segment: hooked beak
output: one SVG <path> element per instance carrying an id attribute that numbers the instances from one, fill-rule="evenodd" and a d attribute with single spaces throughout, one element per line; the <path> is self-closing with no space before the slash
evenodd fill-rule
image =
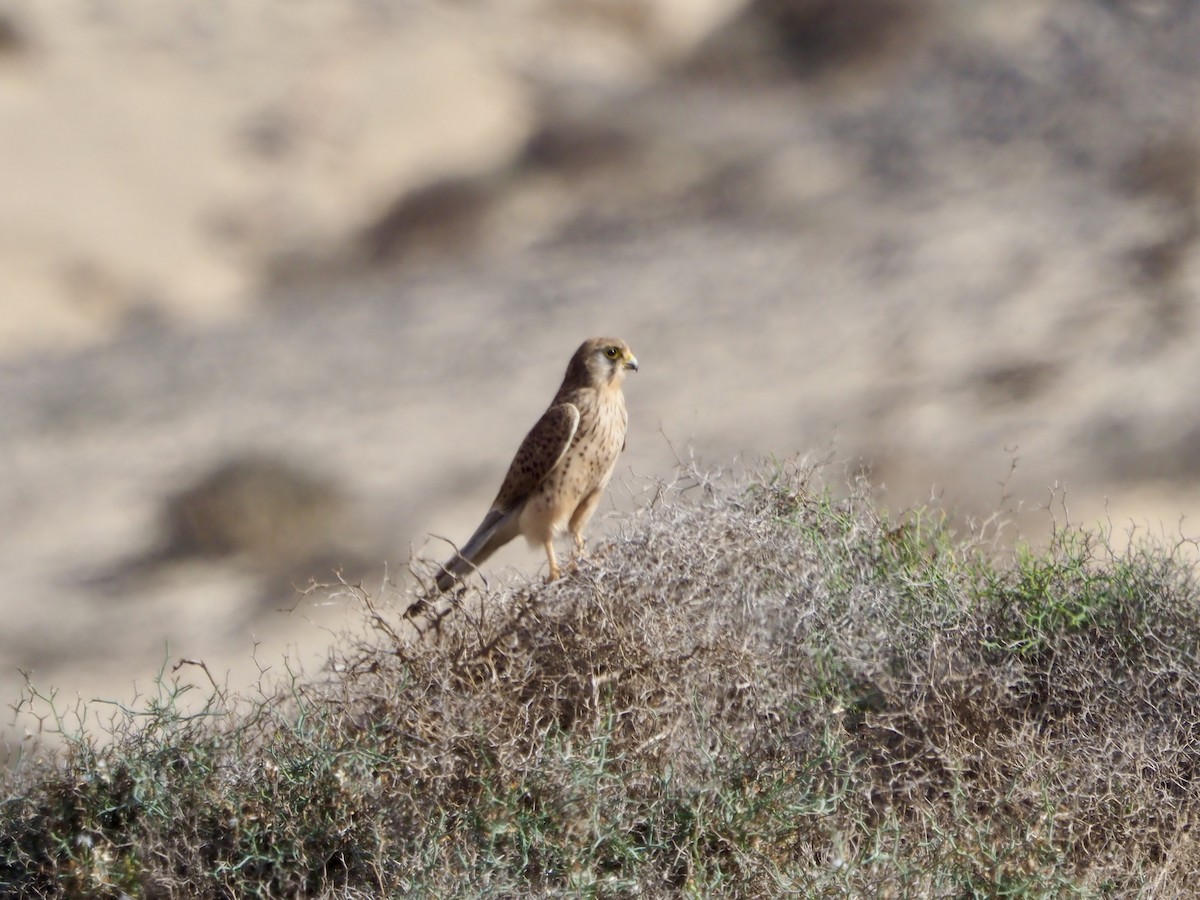
<path id="1" fill-rule="evenodd" d="M 636 357 L 630 354 L 626 357 L 625 364 L 625 368 L 635 371 L 638 371 L 639 365 Z"/>

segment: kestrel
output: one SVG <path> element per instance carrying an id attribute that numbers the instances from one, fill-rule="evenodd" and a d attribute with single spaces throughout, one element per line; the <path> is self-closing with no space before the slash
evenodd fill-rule
<path id="1" fill-rule="evenodd" d="M 459 552 L 440 569 L 436 581 L 438 591 L 446 591 L 461 576 L 473 570 L 498 549 L 519 535 L 545 550 L 549 565 L 548 581 L 555 581 L 561 573 L 553 547 L 554 536 L 566 527 L 572 535 L 578 553 L 584 550 L 583 532 L 611 478 L 620 452 L 624 449 L 628 419 L 621 387 L 627 370 L 638 370 L 638 362 L 626 342 L 612 338 L 596 338 L 585 341 L 571 358 L 562 383 L 548 408 L 522 441 L 498 493 L 482 523 Z"/>

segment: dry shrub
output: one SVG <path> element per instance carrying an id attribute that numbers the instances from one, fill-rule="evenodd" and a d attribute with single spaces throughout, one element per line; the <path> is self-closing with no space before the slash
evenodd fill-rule
<path id="1" fill-rule="evenodd" d="M 446 896 L 726 894 L 740 896 L 1175 896 L 1191 889 L 1200 860 L 1188 832 L 1195 813 L 1200 629 L 1192 568 L 1174 548 L 1137 547 L 1117 556 L 1098 535 L 1064 529 L 1049 548 L 995 563 L 989 548 L 953 536 L 938 513 L 918 510 L 892 521 L 871 504 L 865 484 L 834 496 L 809 466 L 783 463 L 739 479 L 685 470 L 636 512 L 617 521 L 615 534 L 572 574 L 550 586 L 524 582 L 470 591 L 422 642 L 406 638 L 404 616 L 358 588 L 367 627 L 338 646 L 324 681 L 298 679 L 215 722 L 134 729 L 110 751 L 89 749 L 13 783 L 0 824 L 0 885 L 18 885 L 27 895 L 68 896 L 82 883 L 97 897 L 134 887 L 146 896 L 362 896 L 366 893 Z M 101 879 L 72 835 L 112 847 Z"/>
<path id="2" fill-rule="evenodd" d="M 623 795 L 630 821 L 664 813 L 664 772 L 679 803 L 741 792 L 740 778 L 768 788 L 780 806 L 751 827 L 759 854 L 753 863 L 711 851 L 729 836 L 674 833 L 660 870 L 641 889 L 715 877 L 696 868 L 713 862 L 716 874 L 808 890 L 839 881 L 865 890 L 900 884 L 904 891 L 1088 890 L 1102 884 L 1129 889 L 1161 862 L 1192 853 L 1186 835 L 1198 747 L 1190 735 L 1197 711 L 1196 597 L 1190 568 L 1167 550 L 1136 549 L 1116 558 L 1096 535 L 1064 530 L 1044 555 L 1026 551 L 997 569 L 980 546 L 955 541 L 935 514 L 912 514 L 894 527 L 873 507 L 862 484 L 836 501 L 804 466 L 787 466 L 738 486 L 693 472 L 659 492 L 659 502 L 626 519 L 605 552 L 560 584 L 486 594 L 443 622 L 436 646 L 367 648 L 348 666 L 349 708 L 374 695 L 367 719 L 393 716 L 395 683 L 416 694 L 397 733 L 419 737 L 425 760 L 421 783 L 477 787 L 488 771 L 552 790 L 528 802 L 564 811 L 579 800 L 559 793 L 568 777 L 548 775 L 562 759 L 603 742 L 607 768 Z M 893 835 L 892 858 L 877 857 L 883 834 Z"/>

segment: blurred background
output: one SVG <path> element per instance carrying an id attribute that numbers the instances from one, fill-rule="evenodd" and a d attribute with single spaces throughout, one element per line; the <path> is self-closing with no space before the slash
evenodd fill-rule
<path id="1" fill-rule="evenodd" d="M 341 575 L 379 592 L 389 574 L 402 589 L 410 551 L 439 559 L 478 524 L 519 441 L 544 408 L 580 340 L 605 333 L 629 340 L 643 367 L 626 384 L 632 431 L 604 512 L 644 503 L 653 477 L 669 478 L 678 457 L 733 469 L 765 456 L 829 455 L 837 471 L 868 470 L 888 507 L 938 501 L 966 521 L 1003 510 L 1034 541 L 1057 519 L 1178 537 L 1199 505 L 1200 5 L 1188 0 L 314 0 L 64 0 L 52 4 L 0 1 L 0 700 L 15 701 L 24 671 L 62 697 L 129 699 L 169 658 L 196 657 L 236 688 L 284 659 L 314 669 L 348 612 L 345 600 L 295 589 Z M 513 546 L 491 568 L 535 570 L 541 554 Z M 3 723 L 0 746 L 17 747 L 29 722 Z"/>

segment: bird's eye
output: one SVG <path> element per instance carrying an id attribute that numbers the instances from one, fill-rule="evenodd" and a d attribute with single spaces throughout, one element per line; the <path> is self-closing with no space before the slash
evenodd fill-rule
<path id="1" fill-rule="evenodd" d="M 606 357 L 610 359 L 617 359 L 619 352 L 618 348 L 609 346 L 611 347 L 606 348 L 605 353 Z"/>

